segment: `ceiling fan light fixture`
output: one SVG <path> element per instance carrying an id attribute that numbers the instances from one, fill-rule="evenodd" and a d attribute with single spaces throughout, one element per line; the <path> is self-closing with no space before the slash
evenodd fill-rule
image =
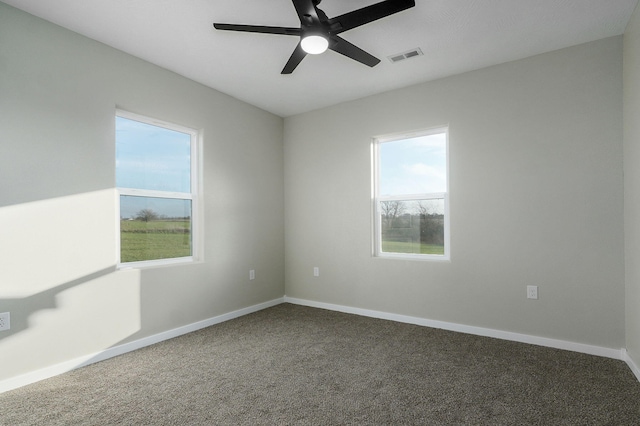
<path id="1" fill-rule="evenodd" d="M 380 62 L 379 59 L 342 38 L 338 35 L 344 32 L 405 10 L 415 6 L 415 0 L 386 0 L 330 18 L 322 10 L 317 7 L 321 0 L 292 0 L 295 9 L 300 21 L 300 27 L 289 27 L 235 24 L 214 23 L 214 29 L 223 30 L 294 36 L 301 38 L 300 39 L 280 74 L 291 74 L 305 57 L 309 54 L 318 55 L 329 49 L 372 68 Z"/>
<path id="2" fill-rule="evenodd" d="M 302 38 L 301 42 L 301 46 L 304 51 L 309 54 L 319 54 L 323 53 L 327 50 L 329 45 L 328 40 L 324 37 L 317 35 L 309 35 Z"/>

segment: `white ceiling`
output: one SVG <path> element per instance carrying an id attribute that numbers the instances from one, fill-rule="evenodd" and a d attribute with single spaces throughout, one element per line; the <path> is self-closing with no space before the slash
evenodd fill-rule
<path id="1" fill-rule="evenodd" d="M 212 22 L 298 27 L 299 22 L 291 0 L 3 0 L 3 2 L 148 61 L 237 98 L 284 117 L 394 89 L 603 38 L 622 34 L 638 0 L 416 0 L 416 7 L 341 34 L 346 39 L 382 60 L 376 67 L 370 68 L 331 51 L 318 55 L 308 55 L 291 75 L 279 74 L 298 41 L 297 37 L 220 31 L 213 29 Z M 375 3 L 379 0 L 324 0 L 319 7 L 332 17 Z M 418 47 L 424 52 L 423 56 L 392 64 L 386 57 Z"/>

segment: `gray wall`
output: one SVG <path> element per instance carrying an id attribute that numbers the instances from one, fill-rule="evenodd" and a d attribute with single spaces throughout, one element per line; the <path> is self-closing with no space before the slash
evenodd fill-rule
<path id="1" fill-rule="evenodd" d="M 115 345 L 281 297 L 284 292 L 283 169 L 283 119 L 150 64 L 73 33 L 0 3 L 0 312 L 11 311 L 12 329 L 0 334 L 0 380 L 105 349 Z M 114 116 L 116 107 L 201 130 L 203 134 L 204 259 L 201 263 L 151 269 L 115 271 L 116 235 Z M 248 281 L 250 267 L 256 269 L 256 281 Z"/>
<path id="2" fill-rule="evenodd" d="M 291 297 L 564 340 L 617 349 L 624 347 L 623 189 L 622 160 L 622 37 L 615 37 L 354 101 L 285 119 L 285 271 L 287 296 Z M 371 257 L 371 186 L 370 143 L 373 136 L 450 125 L 451 262 L 406 261 Z M 539 285 L 538 301 L 526 299 L 526 285 Z M 313 278 L 312 267 L 320 267 L 320 277 Z"/>
<path id="3" fill-rule="evenodd" d="M 624 35 L 624 149 L 625 251 L 626 289 L 626 347 L 629 355 L 637 366 L 640 366 L 640 212 L 640 9 L 636 9 Z"/>

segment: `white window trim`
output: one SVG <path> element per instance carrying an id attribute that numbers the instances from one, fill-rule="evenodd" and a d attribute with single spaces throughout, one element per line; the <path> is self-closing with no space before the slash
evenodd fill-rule
<path id="1" fill-rule="evenodd" d="M 372 256 L 379 258 L 430 261 L 450 261 L 451 257 L 450 242 L 450 214 L 449 191 L 449 126 L 440 126 L 434 128 L 418 131 L 374 137 L 371 144 L 372 172 L 372 232 Z M 417 194 L 382 196 L 378 195 L 379 188 L 380 152 L 379 148 L 381 144 L 391 142 L 436 134 L 445 133 L 446 167 L 446 192 Z M 444 255 L 405 253 L 391 253 L 382 251 L 380 202 L 387 201 L 429 200 L 427 199 L 444 199 Z"/>
<path id="2" fill-rule="evenodd" d="M 191 179 L 191 193 L 147 190 L 141 189 L 116 187 L 116 215 L 117 219 L 116 234 L 116 245 L 117 269 L 138 269 L 197 262 L 203 259 L 203 244 L 200 236 L 203 231 L 201 204 L 201 180 L 202 176 L 200 156 L 202 141 L 201 132 L 197 130 L 119 109 L 115 109 L 115 116 L 120 117 L 179 132 L 189 134 L 191 139 L 190 149 L 191 161 L 190 167 Z M 191 244 L 192 256 L 121 263 L 120 195 L 139 196 L 154 198 L 187 199 L 191 201 Z"/>

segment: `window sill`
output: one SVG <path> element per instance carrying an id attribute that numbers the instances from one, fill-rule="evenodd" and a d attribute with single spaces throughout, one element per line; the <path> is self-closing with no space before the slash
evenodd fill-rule
<path id="1" fill-rule="evenodd" d="M 442 255 L 427 255 L 419 254 L 397 253 L 378 253 L 372 257 L 381 259 L 402 260 L 419 261 L 426 262 L 450 262 L 450 256 Z"/>
<path id="2" fill-rule="evenodd" d="M 132 262 L 123 263 L 119 263 L 116 268 L 117 270 L 140 269 L 146 269 L 192 264 L 202 263 L 203 262 L 190 256 L 188 257 L 174 258 Z"/>

